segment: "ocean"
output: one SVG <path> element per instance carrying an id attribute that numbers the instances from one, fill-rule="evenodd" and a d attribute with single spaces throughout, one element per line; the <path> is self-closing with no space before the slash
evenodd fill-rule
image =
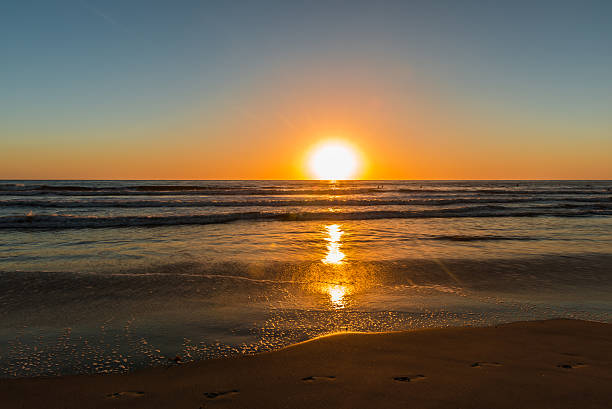
<path id="1" fill-rule="evenodd" d="M 69 374 L 126 372 L 139 368 L 274 350 L 322 335 L 343 331 L 390 331 L 430 327 L 491 325 L 505 322 L 563 317 L 612 322 L 612 181 L 153 181 L 0 181 L 0 377 L 49 376 Z"/>

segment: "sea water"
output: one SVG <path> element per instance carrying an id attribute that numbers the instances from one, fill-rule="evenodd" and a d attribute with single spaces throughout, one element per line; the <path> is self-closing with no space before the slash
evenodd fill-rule
<path id="1" fill-rule="evenodd" d="M 564 317 L 612 322 L 612 181 L 67 181 L 0 181 L 0 376 L 51 376 L 63 374 L 124 372 L 143 367 L 196 360 L 273 350 L 318 336 L 341 331 L 384 331 L 459 325 L 487 325 L 513 321 Z"/>

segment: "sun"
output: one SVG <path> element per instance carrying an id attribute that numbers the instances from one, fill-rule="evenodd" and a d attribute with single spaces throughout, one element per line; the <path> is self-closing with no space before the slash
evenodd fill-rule
<path id="1" fill-rule="evenodd" d="M 342 141 L 326 141 L 316 146 L 312 151 L 309 156 L 308 164 L 310 172 L 315 179 L 326 180 L 342 180 L 351 179 L 356 176 L 360 163 L 359 156 L 354 148 Z"/>

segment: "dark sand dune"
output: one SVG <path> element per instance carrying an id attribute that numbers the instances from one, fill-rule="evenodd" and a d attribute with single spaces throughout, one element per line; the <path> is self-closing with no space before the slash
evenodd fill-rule
<path id="1" fill-rule="evenodd" d="M 0 380 L 0 400 L 2 408 L 253 408 L 608 408 L 612 406 L 612 325 L 574 320 L 553 320 L 517 323 L 487 328 L 450 328 L 379 334 L 339 334 L 304 343 L 279 351 L 250 356 L 149 369 L 127 375 L 79 376 L 57 378 Z"/>

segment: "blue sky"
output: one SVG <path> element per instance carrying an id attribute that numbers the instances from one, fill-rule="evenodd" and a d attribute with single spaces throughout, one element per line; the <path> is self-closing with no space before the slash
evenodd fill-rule
<path id="1" fill-rule="evenodd" d="M 560 144 L 558 161 L 568 161 L 568 149 L 583 149 L 581 161 L 590 156 L 599 164 L 592 172 L 594 177 L 612 177 L 601 150 L 612 148 L 612 1 L 547 2 L 441 1 L 362 2 L 336 1 L 229 2 L 197 1 L 13 1 L 0 4 L 0 45 L 3 53 L 0 68 L 0 136 L 15 164 L 0 166 L 0 177 L 53 176 L 50 166 L 39 166 L 35 173 L 24 172 L 30 153 L 38 159 L 47 152 L 53 162 L 54 149 L 83 152 L 93 157 L 107 144 L 127 143 L 126 149 L 144 143 L 156 145 L 162 153 L 170 142 L 194 146 L 205 153 L 212 150 L 236 157 L 257 148 L 258 133 L 281 135 L 284 131 L 267 123 L 281 117 L 298 123 L 308 114 L 317 121 L 317 93 L 329 112 L 349 112 L 354 118 L 362 115 L 361 108 L 346 108 L 356 99 L 374 97 L 389 106 L 389 119 L 380 114 L 373 122 L 389 132 L 390 144 L 406 150 L 405 140 L 414 137 L 403 108 L 427 99 L 427 122 L 466 121 L 467 132 L 479 137 L 454 136 L 439 129 L 432 139 L 442 142 L 486 145 L 491 139 L 517 153 L 527 148 L 544 155 L 547 146 Z M 367 135 L 368 124 L 351 124 L 338 120 L 333 129 L 357 129 Z M 92 169 L 76 166 L 64 176 L 87 177 Z M 240 177 L 249 169 L 223 171 L 230 177 Z M 113 159 L 107 159 L 96 175 L 104 176 L 105 167 L 113 167 Z M 482 176 L 501 175 L 499 168 Z M 293 108 L 296 98 L 308 102 Z"/>

